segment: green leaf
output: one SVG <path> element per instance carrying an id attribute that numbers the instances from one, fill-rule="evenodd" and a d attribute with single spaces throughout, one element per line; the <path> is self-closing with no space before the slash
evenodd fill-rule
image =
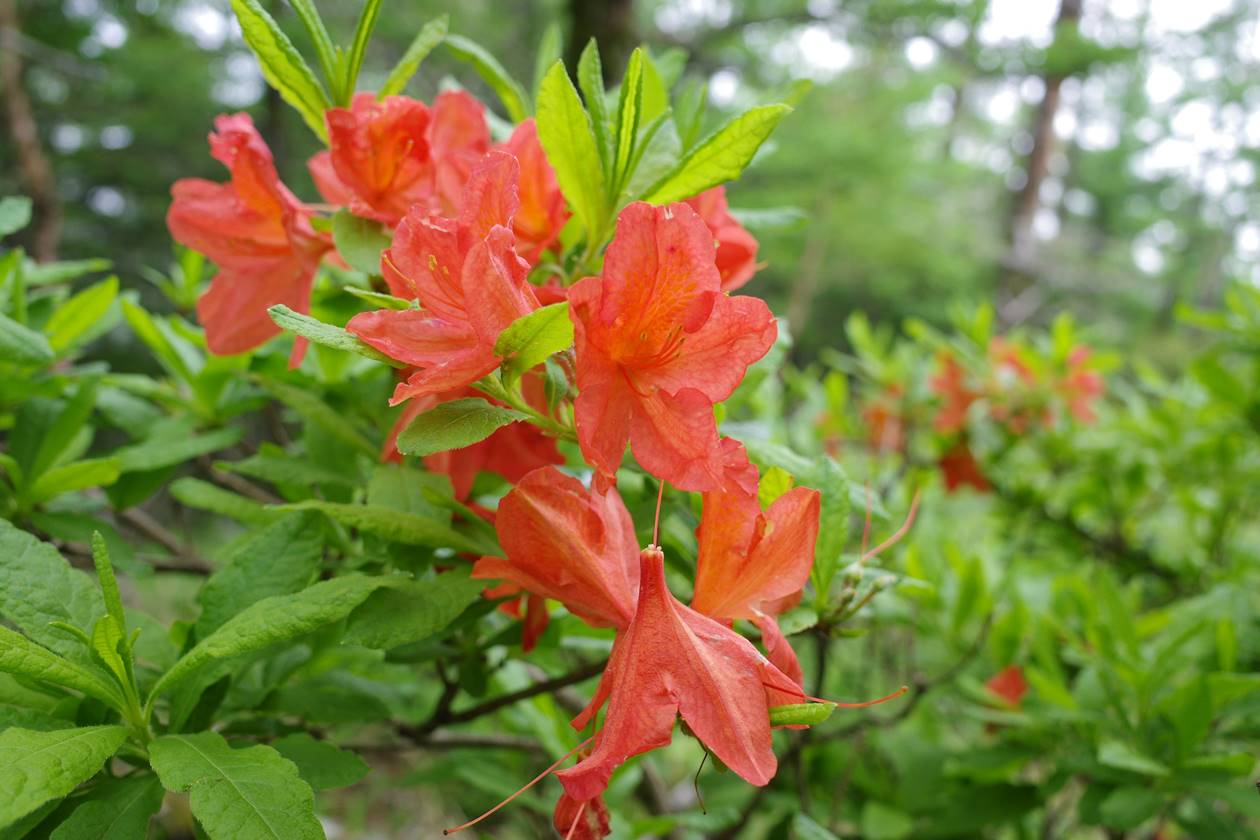
<path id="1" fill-rule="evenodd" d="M 1166 796 L 1150 788 L 1129 786 L 1117 788 L 1101 803 L 1101 812 L 1103 824 L 1114 829 L 1126 830 L 1134 829 L 1158 813 L 1167 801 Z"/>
<path id="2" fill-rule="evenodd" d="M 792 824 L 795 840 L 840 840 L 837 836 L 819 824 L 803 812 L 797 812 L 794 817 Z"/>
<path id="3" fill-rule="evenodd" d="M 779 104 L 754 108 L 732 119 L 702 141 L 678 163 L 674 170 L 649 191 L 646 200 L 656 204 L 665 204 L 689 198 L 717 185 L 737 178 L 752 159 L 758 149 L 784 116 L 791 112 L 790 106 Z"/>
<path id="4" fill-rule="evenodd" d="M 319 582 L 296 594 L 269 597 L 256 602 L 231 618 L 215 631 L 201 641 L 160 678 L 152 690 L 148 701 L 150 706 L 158 696 L 220 661 L 265 649 L 273 645 L 299 637 L 345 617 L 374 591 L 383 586 L 398 585 L 402 578 L 370 577 L 353 574 Z"/>
<path id="5" fill-rule="evenodd" d="M 49 423 L 47 417 L 41 417 L 25 412 L 19 413 L 11 450 L 22 449 L 16 442 L 25 434 L 28 419 L 38 427 L 32 431 L 41 438 L 31 460 L 24 458 L 25 452 L 18 452 L 19 459 L 26 472 L 28 481 L 36 479 L 70 452 L 73 444 L 89 421 L 96 402 L 97 390 L 97 379 L 91 378 L 81 382 L 73 394 Z M 33 400 L 25 408 L 34 409 L 36 404 Z"/>
<path id="6" fill-rule="evenodd" d="M 32 213 L 32 202 L 30 198 L 23 196 L 6 196 L 0 199 L 0 237 L 7 236 L 21 230 L 29 224 Z"/>
<path id="7" fill-rule="evenodd" d="M 106 271 L 113 265 L 110 260 L 98 258 L 80 260 L 62 261 L 27 266 L 25 272 L 26 286 L 40 286 L 62 283 L 77 279 L 88 274 Z"/>
<path id="8" fill-rule="evenodd" d="M 772 467 L 761 476 L 758 487 L 758 502 L 762 508 L 767 508 L 780 497 L 786 493 L 793 487 L 794 481 L 793 477 L 780 467 Z"/>
<path id="9" fill-rule="evenodd" d="M 344 525 L 401 544 L 453 549 L 462 552 L 485 554 L 498 554 L 498 547 L 488 540 L 456 531 L 443 521 L 404 512 L 386 506 L 339 503 L 316 500 L 308 500 L 291 504 L 274 506 L 269 510 L 282 511 L 315 510 Z"/>
<path id="10" fill-rule="evenodd" d="M 81 339 L 91 334 L 102 321 L 118 296 L 118 277 L 110 277 L 74 295 L 57 308 L 44 326 L 52 350 L 57 354 L 79 343 Z"/>
<path id="11" fill-rule="evenodd" d="M 344 291 L 381 309 L 389 309 L 397 311 L 402 311 L 415 308 L 411 301 L 389 295 L 351 286 L 345 286 Z"/>
<path id="12" fill-rule="evenodd" d="M 770 725 L 775 726 L 800 725 L 812 726 L 823 722 L 829 718 L 833 712 L 835 707 L 831 704 L 817 703 L 806 703 L 802 704 L 793 704 L 771 707 L 769 711 Z"/>
<path id="13" fill-rule="evenodd" d="M 91 547 L 94 565 L 108 615 L 112 617 L 119 629 L 127 629 L 127 621 L 117 582 L 110 559 L 107 545 L 103 536 L 98 532 L 92 535 Z"/>
<path id="14" fill-rule="evenodd" d="M 332 105 L 324 89 L 289 39 L 257 0 L 230 0 L 239 22 L 244 39 L 258 58 L 264 78 L 286 101 L 298 111 L 317 136 L 327 143 L 327 134 L 323 114 Z"/>
<path id="15" fill-rule="evenodd" d="M 271 379 L 263 379 L 262 384 L 274 397 L 337 440 L 376 460 L 379 448 L 374 444 L 340 412 L 320 399 L 317 395 L 305 389 Z"/>
<path id="16" fill-rule="evenodd" d="M 562 191 L 587 232 L 589 241 L 598 241 L 608 216 L 607 189 L 602 158 L 590 115 L 586 111 L 562 63 L 557 61 L 547 73 L 540 88 L 537 109 L 537 126 L 540 142 L 555 172 Z"/>
<path id="17" fill-rule="evenodd" d="M 54 357 L 53 349 L 45 336 L 15 321 L 0 313 L 0 362 L 9 362 L 25 365 L 42 365 L 51 362 Z"/>
<path id="18" fill-rule="evenodd" d="M 465 398 L 442 403 L 419 415 L 397 436 L 397 449 L 404 454 L 422 456 L 467 447 L 488 437 L 496 430 L 511 423 L 527 419 L 527 415 L 515 410 L 494 405 L 481 398 Z"/>
<path id="19" fill-rule="evenodd" d="M 33 640 L 59 654 L 80 663 L 91 662 L 88 653 L 78 641 L 49 626 L 54 621 L 64 622 L 84 630 L 92 628 L 105 611 L 101 595 L 90 577 L 81 571 L 72 568 L 54 547 L 0 519 L 0 616 L 11 622 Z"/>
<path id="20" fill-rule="evenodd" d="M 381 274 L 382 252 L 390 246 L 391 238 L 381 223 L 370 219 L 364 219 L 343 209 L 337 211 L 332 218 L 332 228 L 334 240 L 338 253 L 355 269 L 369 276 Z"/>
<path id="21" fill-rule="evenodd" d="M 1169 775 L 1169 767 L 1141 753 L 1135 748 L 1126 743 L 1114 739 L 1104 741 L 1099 747 L 1097 757 L 1099 763 L 1105 766 L 1154 777 L 1162 777 Z"/>
<path id="22" fill-rule="evenodd" d="M 596 40 L 592 37 L 581 53 L 578 64 L 578 81 L 590 118 L 600 156 L 604 164 L 605 173 L 611 175 L 612 150 L 611 123 L 604 83 L 601 60 Z"/>
<path id="23" fill-rule="evenodd" d="M 158 434 L 143 441 L 115 451 L 114 455 L 118 462 L 121 473 L 146 472 L 170 466 L 175 466 L 203 455 L 208 455 L 232 446 L 239 441 L 243 433 L 240 427 L 231 426 L 199 434 L 192 434 L 187 432 Z"/>
<path id="24" fill-rule="evenodd" d="M 913 835 L 915 823 L 912 816 L 900 810 L 870 799 L 863 806 L 860 818 L 861 830 L 860 836 L 866 840 L 902 840 Z"/>
<path id="25" fill-rule="evenodd" d="M 329 85 L 333 87 L 333 99 L 342 104 L 347 104 L 342 98 L 341 80 L 337 72 L 336 50 L 329 34 L 312 0 L 291 0 L 291 5 L 307 32 L 315 47 L 322 70 Z"/>
<path id="26" fill-rule="evenodd" d="M 94 726 L 51 731 L 38 731 L 10 728 L 0 734 L 0 826 L 6 826 L 30 813 L 45 803 L 68 795 L 81 783 L 94 775 L 117 750 L 126 737 L 126 730 L 120 726 Z"/>
<path id="27" fill-rule="evenodd" d="M 343 643 L 386 650 L 424 640 L 444 629 L 461 614 L 468 605 L 476 601 L 485 587 L 485 581 L 471 580 L 465 571 L 451 571 L 430 580 L 409 581 L 400 585 L 376 591 L 350 615 Z"/>
<path id="28" fill-rule="evenodd" d="M 500 334 L 495 344 L 494 353 L 504 359 L 503 368 L 505 377 L 511 381 L 542 362 L 553 353 L 562 351 L 572 346 L 574 338 L 573 324 L 569 317 L 569 302 L 561 302 L 542 307 L 517 319 Z"/>
<path id="29" fill-rule="evenodd" d="M 199 479 L 187 477 L 176 480 L 168 488 L 171 496 L 185 506 L 222 515 L 250 525 L 265 525 L 278 518 L 276 513 L 254 500 Z"/>
<path id="30" fill-rule="evenodd" d="M 628 179 L 631 160 L 638 134 L 642 107 L 643 91 L 644 56 L 642 48 L 636 48 L 631 55 L 621 84 L 617 114 L 616 130 L 610 194 L 615 198 Z"/>
<path id="31" fill-rule="evenodd" d="M 70 816 L 51 833 L 50 840 L 123 840 L 147 837 L 150 819 L 160 810 L 165 793 L 157 777 L 147 773 L 138 773 L 122 778 L 109 778 L 96 785 L 87 796 L 81 799 Z"/>
<path id="32" fill-rule="evenodd" d="M 103 487 L 113 484 L 120 476 L 120 462 L 116 457 L 104 458 L 86 459 L 55 467 L 40 476 L 29 489 L 28 494 L 33 504 L 39 504 L 63 493 L 95 487 Z"/>
<path id="33" fill-rule="evenodd" d="M 157 739 L 149 747 L 152 765 L 167 790 L 188 793 L 193 814 L 211 840 L 322 840 L 324 833 L 314 814 L 314 798 L 310 786 L 300 778 L 296 766 L 269 746 L 259 745 L 234 750 L 218 733 L 204 732 L 191 735 L 169 735 Z"/>
<path id="34" fill-rule="evenodd" d="M 818 538 L 816 544 L 815 563 L 811 573 L 812 582 L 819 599 L 826 599 L 837 570 L 848 539 L 850 510 L 850 482 L 842 467 L 833 458 L 825 457 L 818 462 L 814 485 L 821 493 L 820 500 L 821 507 Z"/>
<path id="35" fill-rule="evenodd" d="M 60 657 L 8 628 L 0 626 L 0 672 L 74 689 L 108 704 L 121 708 L 123 701 L 116 687 L 97 676 L 96 670 L 90 671 Z"/>
<path id="36" fill-rule="evenodd" d="M 190 382 L 195 378 L 188 361 L 176 346 L 168 329 L 164 329 L 165 325 L 133 301 L 124 298 L 121 303 L 124 318 L 137 337 L 150 348 L 161 365 L 174 377 L 185 382 Z"/>
<path id="37" fill-rule="evenodd" d="M 347 62 L 346 74 L 342 83 L 342 105 L 348 105 L 354 93 L 369 39 L 375 26 L 382 0 L 366 0 L 357 24 Z"/>
<path id="38" fill-rule="evenodd" d="M 295 764 L 301 777 L 315 790 L 324 790 L 340 788 L 355 784 L 368 774 L 370 767 L 356 754 L 324 741 L 317 740 L 304 733 L 295 733 L 277 740 L 272 745 L 280 754 Z"/>
<path id="39" fill-rule="evenodd" d="M 536 96 L 546 72 L 553 62 L 561 58 L 564 41 L 564 32 L 559 22 L 554 20 L 544 29 L 535 55 L 535 59 L 532 90 Z"/>
<path id="40" fill-rule="evenodd" d="M 521 86 L 491 54 L 478 44 L 464 37 L 455 35 L 446 35 L 445 45 L 455 57 L 471 65 L 501 100 L 512 122 L 518 123 L 529 117 L 528 97 Z"/>
<path id="41" fill-rule="evenodd" d="M 406 367 L 404 363 L 393 360 L 362 341 L 342 328 L 331 325 L 309 316 L 298 313 L 286 306 L 278 304 L 268 308 L 268 313 L 274 322 L 283 329 L 303 337 L 314 343 L 334 349 L 352 353 L 398 368 Z"/>
<path id="42" fill-rule="evenodd" d="M 401 93 L 410 79 L 414 76 L 422 62 L 435 47 L 443 41 L 447 32 L 449 19 L 448 15 L 441 15 L 427 23 L 417 34 L 402 57 L 389 74 L 378 95 L 380 98 Z"/>
<path id="43" fill-rule="evenodd" d="M 214 463 L 216 469 L 248 476 L 275 484 L 294 484 L 308 486 L 323 484 L 342 486 L 353 486 L 357 483 L 356 477 L 312 462 L 303 458 L 294 457 L 282 452 L 268 452 L 264 451 L 240 461 L 221 461 Z"/>
<path id="44" fill-rule="evenodd" d="M 311 514 L 290 514 L 284 516 L 235 545 L 226 562 L 205 583 L 198 595 L 202 611 L 195 625 L 195 638 L 205 638 L 242 610 L 264 598 L 298 592 L 310 583 L 318 571 L 323 549 L 322 531 Z"/>

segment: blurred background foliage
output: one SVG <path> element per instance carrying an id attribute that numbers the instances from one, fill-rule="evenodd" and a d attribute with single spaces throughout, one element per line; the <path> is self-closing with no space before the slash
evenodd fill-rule
<path id="1" fill-rule="evenodd" d="M 622 67 L 629 48 L 641 42 L 685 65 L 684 83 L 705 84 L 717 114 L 791 92 L 805 79 L 814 83 L 755 168 L 732 191 L 732 206 L 755 211 L 745 217 L 762 241 L 765 266 L 756 286 L 792 324 L 798 360 L 843 342 L 841 323 L 856 308 L 883 322 L 914 315 L 941 325 L 951 300 L 995 300 L 1001 323 L 1046 322 L 1063 309 L 1082 314 L 1092 334 L 1173 360 L 1185 347 L 1167 339 L 1178 302 L 1212 305 L 1234 279 L 1260 280 L 1255 180 L 1260 128 L 1255 78 L 1260 49 L 1255 0 L 749 0 L 577 0 L 445 3 L 427 0 L 386 5 L 362 84 L 370 88 L 396 60 L 417 28 L 438 13 L 451 13 L 451 29 L 484 43 L 519 79 L 533 78 L 533 57 L 548 25 L 559 24 L 571 55 L 591 36 L 600 38 L 606 71 Z M 63 228 L 45 256 L 107 256 L 130 278 L 143 266 L 166 267 L 171 249 L 162 221 L 172 180 L 187 175 L 218 176 L 204 144 L 212 115 L 242 108 L 254 114 L 291 183 L 313 199 L 303 163 L 316 143 L 294 115 L 268 91 L 225 3 L 212 0 L 3 0 L 7 67 L 15 70 L 50 177 L 32 190 L 30 165 L 13 136 L 14 96 L 5 97 L 10 133 L 0 148 L 0 193 L 27 192 L 38 199 L 43 223 Z M 459 68 L 439 52 L 410 90 L 428 100 Z M 324 4 L 334 32 L 348 36 L 358 10 L 355 4 Z M 269 2 L 299 44 L 305 36 L 285 3 Z M 23 243 L 35 247 L 38 223 Z"/>
<path id="2" fill-rule="evenodd" d="M 885 562 L 861 563 L 862 498 L 854 498 L 845 567 L 794 614 L 794 638 L 815 693 L 852 700 L 913 686 L 903 704 L 841 716 L 815 731 L 781 739 L 783 773 L 765 790 L 698 766 L 702 751 L 688 738 L 615 779 L 617 836 L 860 838 L 957 837 L 1255 837 L 1260 805 L 1249 780 L 1260 730 L 1257 490 L 1260 480 L 1260 239 L 1255 182 L 1260 133 L 1258 0 L 567 0 L 386 3 L 360 86 L 372 89 L 423 23 L 442 12 L 528 84 L 540 41 L 558 23 L 570 56 L 594 35 L 612 70 L 636 43 L 648 43 L 662 66 L 682 68 L 681 90 L 706 88 L 716 114 L 787 96 L 797 107 L 729 197 L 760 242 L 765 266 L 746 291 L 768 297 L 792 332 L 727 407 L 725 430 L 746 439 L 764 470 L 776 465 L 806 484 L 827 482 L 828 453 L 872 492 L 875 542 L 896 528 L 916 488 L 924 494 L 910 537 Z M 0 68 L 6 133 L 0 145 L 0 194 L 24 192 L 36 200 L 36 223 L 7 240 L 42 258 L 107 258 L 154 309 L 190 309 L 202 265 L 185 254 L 164 290 L 150 285 L 175 259 L 163 220 L 175 178 L 221 175 L 204 144 L 214 113 L 250 110 L 300 196 L 315 198 L 303 164 L 317 143 L 297 117 L 267 90 L 224 0 L 0 0 Z M 384 772 L 321 807 L 348 836 L 411 836 L 487 806 L 532 774 L 537 755 L 453 747 L 447 752 L 368 755 Z M 561 692 L 506 711 L 479 733 L 532 738 L 561 753 L 572 697 Z M 359 674 L 397 717 L 417 710 L 411 670 L 372 665 Z M 486 95 L 472 75 L 438 50 L 408 90 L 426 101 L 455 77 Z M 207 414 L 217 423 L 251 407 L 223 389 L 235 362 L 206 362 Z M 941 429 L 943 359 L 956 360 L 969 398 L 961 419 Z M 541 836 L 550 802 L 533 797 L 496 837 Z M 559 638 L 583 639 L 572 619 L 549 631 L 534 661 L 546 671 L 565 664 Z M 663 532 L 671 556 L 691 556 L 693 520 L 676 513 Z M 358 4 L 323 2 L 320 9 L 344 41 Z M 361 406 L 360 383 L 329 375 L 328 393 Z M 539 678 L 523 665 L 494 678 L 501 691 Z M 305 38 L 285 3 L 269 5 L 299 45 Z M 132 340 L 120 329 L 104 353 L 121 358 Z M 633 504 L 651 505 L 651 488 L 624 487 Z M 1085 369 L 1073 371 L 1076 350 L 1095 348 Z M 160 592 L 167 608 L 191 595 Z M 1106 373 L 1105 398 L 1087 377 Z M 1085 415 L 1070 401 L 1090 393 Z"/>

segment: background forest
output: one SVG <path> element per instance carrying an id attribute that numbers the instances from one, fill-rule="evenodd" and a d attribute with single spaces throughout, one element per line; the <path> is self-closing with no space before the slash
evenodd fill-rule
<path id="1" fill-rule="evenodd" d="M 375 90 L 424 24 L 447 13 L 450 30 L 484 45 L 526 88 L 541 77 L 548 43 L 572 66 L 593 37 L 611 88 L 636 45 L 646 45 L 679 102 L 707 95 L 706 131 L 755 104 L 787 101 L 795 107 L 727 194 L 733 214 L 759 239 L 761 267 L 746 291 L 766 299 L 782 321 L 780 341 L 723 409 L 723 430 L 740 432 L 765 479 L 844 491 L 843 530 L 823 534 L 835 557 L 784 621 L 814 695 L 864 699 L 911 687 L 906 699 L 777 736 L 781 773 L 763 789 L 701 763 L 702 749 L 687 738 L 614 778 L 613 837 L 837 838 L 1260 838 L 1255 769 L 1260 732 L 1260 91 L 1260 0 L 406 0 L 385 0 L 359 84 Z M 277 387 L 234 393 L 232 363 L 210 358 L 181 327 L 144 330 L 130 305 L 189 318 L 209 264 L 173 245 L 165 221 L 174 180 L 222 175 L 205 144 L 215 114 L 251 113 L 285 181 L 304 199 L 316 196 L 305 164 L 319 142 L 266 83 L 226 0 L 0 0 L 0 194 L 31 197 L 30 225 L 4 225 L 4 246 L 29 256 L 35 320 L 117 274 L 97 319 L 52 346 L 62 362 L 161 379 L 144 397 L 212 437 L 249 409 L 248 429 L 179 461 L 146 461 L 91 504 L 3 485 L 0 515 L 74 555 L 92 532 L 79 516 L 107 522 L 125 597 L 166 623 L 195 613 L 201 579 L 229 565 L 243 528 L 274 524 L 255 507 L 302 500 L 310 475 L 223 467 L 224 459 L 339 447 L 328 418 Z M 540 659 L 505 664 L 513 630 L 483 637 L 457 621 L 449 637 L 380 666 L 325 660 L 251 703 L 330 738 L 369 710 L 401 739 L 332 738 L 380 771 L 348 788 L 318 793 L 317 810 L 329 838 L 425 838 L 492 805 L 566 749 L 567 720 L 602 643 L 566 615 L 540 640 Z M 323 359 L 311 382 L 378 446 L 389 424 L 358 409 L 368 384 Z M 495 93 L 451 53 L 437 49 L 406 90 L 426 102 L 456 84 L 496 108 Z M 84 445 L 140 445 L 128 417 L 162 426 L 104 383 Z M 33 428 L 16 375 L 0 368 L 0 454 L 15 453 Z M 550 830 L 552 797 L 530 794 L 483 836 L 532 838 Z M 694 513 L 681 506 L 662 523 L 666 553 L 695 554 Z M 354 32 L 359 3 L 318 3 L 337 43 Z M 170 796 L 151 837 L 178 837 L 192 823 Z M 288 3 L 263 0 L 297 45 L 306 36 Z M 411 685 L 410 668 L 437 668 L 442 698 Z M 656 490 L 633 485 L 623 490 L 638 522 Z M 259 408 L 268 393 L 287 407 L 291 441 L 275 410 Z M 447 721 L 456 693 L 478 714 Z M 243 714 L 232 722 L 253 738 L 263 725 Z M 268 376 L 282 367 L 280 351 L 259 357 Z M 551 679 L 556 691 L 529 695 L 527 686 Z M 0 731 L 11 694 L 0 680 Z M 523 690 L 522 702 L 496 705 L 494 697 Z M 866 549 L 899 534 L 878 558 Z"/>

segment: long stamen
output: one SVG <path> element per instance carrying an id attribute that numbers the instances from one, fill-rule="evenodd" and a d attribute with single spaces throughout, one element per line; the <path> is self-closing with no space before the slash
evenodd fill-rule
<path id="1" fill-rule="evenodd" d="M 476 818 L 454 828 L 443 830 L 443 835 L 448 835 L 456 833 L 477 824 L 498 811 L 516 798 L 552 773 L 566 761 L 588 745 L 595 737 L 591 736 L 579 744 L 555 762 L 540 774 L 500 803 Z"/>
<path id="2" fill-rule="evenodd" d="M 910 690 L 909 686 L 903 685 L 900 689 L 886 696 L 872 700 L 854 703 L 845 703 L 812 697 L 805 694 L 805 700 L 813 702 L 829 704 L 841 708 L 855 709 L 869 707 L 881 704 L 898 698 L 907 694 Z"/>
<path id="3" fill-rule="evenodd" d="M 565 840 L 570 840 L 574 836 L 589 801 L 582 801 L 573 820 L 565 836 Z"/>
<path id="4" fill-rule="evenodd" d="M 893 546 L 903 538 L 912 526 L 916 515 L 920 499 L 920 491 L 916 490 L 906 518 L 901 527 L 892 535 L 869 552 L 863 552 L 862 559 L 867 560 L 877 556 L 883 551 Z"/>
<path id="5" fill-rule="evenodd" d="M 663 497 L 665 486 L 665 481 L 661 480 L 658 492 L 653 530 L 653 536 L 652 545 L 659 546 L 659 535 L 660 519 Z"/>

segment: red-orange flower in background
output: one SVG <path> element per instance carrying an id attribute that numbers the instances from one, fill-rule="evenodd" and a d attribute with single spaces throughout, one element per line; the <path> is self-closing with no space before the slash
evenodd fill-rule
<path id="1" fill-rule="evenodd" d="M 802 684 L 801 665 L 774 617 L 794 602 L 807 581 L 812 567 L 819 525 L 820 492 L 804 487 L 791 488 L 763 512 L 758 497 L 758 470 L 749 461 L 743 445 L 730 438 L 722 440 L 727 462 L 726 479 L 719 489 L 704 493 L 701 523 L 697 529 L 698 557 L 692 608 L 711 617 L 728 622 L 735 619 L 752 620 L 760 630 L 769 660 L 797 684 Z"/>
<path id="2" fill-rule="evenodd" d="M 686 203 L 696 210 L 714 237 L 716 249 L 716 264 L 720 274 L 722 290 L 729 291 L 740 288 L 751 279 L 757 269 L 758 242 L 729 212 L 724 185 L 719 185 L 688 199 Z"/>
<path id="3" fill-rule="evenodd" d="M 1006 667 L 989 679 L 986 683 L 988 690 L 999 697 L 1009 705 L 1018 708 L 1029 687 L 1021 666 L 1012 664 Z"/>
<path id="4" fill-rule="evenodd" d="M 489 148 L 489 133 L 482 105 L 463 91 L 439 94 L 431 110 L 422 102 L 403 96 L 390 96 L 378 101 L 373 93 L 356 93 L 350 108 L 332 108 L 325 114 L 331 148 L 312 157 L 308 164 L 318 189 L 328 202 L 347 206 L 354 214 L 394 225 L 416 204 L 443 215 L 453 215 L 458 211 L 460 194 L 475 165 Z"/>
<path id="5" fill-rule="evenodd" d="M 178 180 L 172 187 L 173 202 L 166 220 L 173 237 L 180 243 L 209 257 L 220 267 L 208 290 L 197 302 L 198 317 L 205 328 L 209 350 L 222 356 L 251 350 L 281 331 L 266 313 L 269 306 L 282 303 L 299 312 L 308 312 L 311 285 L 321 260 L 332 248 L 330 237 L 317 233 L 310 224 L 310 211 L 281 183 L 269 150 L 247 114 L 218 116 L 209 139 L 212 156 L 228 168 L 232 179 L 226 185 L 194 178 Z M 306 342 L 300 338 L 294 348 L 294 361 L 299 360 Z"/>
<path id="6" fill-rule="evenodd" d="M 970 389 L 967 383 L 967 371 L 951 354 L 943 353 L 937 357 L 941 368 L 930 378 L 930 385 L 934 393 L 941 397 L 943 402 L 934 421 L 936 431 L 946 434 L 957 433 L 965 427 L 969 408 L 981 395 Z"/>
<path id="7" fill-rule="evenodd" d="M 571 768 L 558 773 L 568 795 L 581 802 L 602 794 L 613 771 L 628 758 L 670 743 L 676 716 L 681 716 L 695 736 L 731 770 L 754 785 L 766 785 L 778 768 L 772 745 L 768 711 L 771 697 L 792 696 L 803 702 L 802 690 L 744 639 L 726 626 L 678 602 L 665 585 L 663 552 L 651 546 L 640 554 L 641 572 L 637 608 L 629 625 L 618 633 L 608 665 L 590 704 L 572 723 L 577 730 L 585 727 L 607 701 L 608 709 L 590 755 Z"/>
<path id="8" fill-rule="evenodd" d="M 516 235 L 518 253 L 532 265 L 538 262 L 541 255 L 556 242 L 570 215 L 555 174 L 539 141 L 534 119 L 530 118 L 518 124 L 503 149 L 517 158 L 520 168 L 519 196 L 520 206 L 513 219 L 513 228 Z"/>
<path id="9" fill-rule="evenodd" d="M 638 547 L 631 518 L 615 488 L 604 492 L 586 489 L 580 481 L 549 466 L 529 473 L 501 501 L 494 521 L 506 558 L 488 557 L 478 560 L 472 573 L 475 579 L 500 579 L 516 584 L 533 594 L 561 601 L 569 611 L 596 627 L 625 627 L 633 617 L 638 583 Z"/>
<path id="10" fill-rule="evenodd" d="M 720 484 L 723 468 L 712 406 L 728 397 L 741 380 L 748 366 L 767 353 L 776 336 L 776 323 L 764 301 L 749 297 L 729 297 L 723 294 L 711 235 L 695 211 L 683 203 L 658 208 L 639 201 L 628 206 L 619 216 L 615 237 L 607 249 L 602 277 L 587 277 L 570 289 L 571 317 L 575 326 L 576 371 L 579 393 L 575 402 L 576 431 L 585 459 L 597 469 L 600 483 L 612 482 L 628 442 L 642 468 L 684 490 L 704 491 Z"/>
<path id="11" fill-rule="evenodd" d="M 963 487 L 970 487 L 980 492 L 988 492 L 991 487 L 967 441 L 961 438 L 938 460 L 947 492 L 954 492 Z"/>
<path id="12" fill-rule="evenodd" d="M 519 166 L 511 155 L 491 151 L 473 173 L 465 186 L 458 218 L 450 219 L 429 215 L 421 205 L 413 208 L 398 226 L 391 246 L 382 257 L 382 271 L 393 295 L 419 301 L 421 310 L 383 310 L 355 315 L 346 328 L 379 351 L 418 369 L 396 388 L 391 403 L 466 387 L 495 369 L 501 361 L 492 349 L 500 333 L 515 320 L 539 307 L 539 303 L 527 281 L 528 265 L 515 253 L 511 224 L 518 205 L 516 190 Z"/>
<path id="13" fill-rule="evenodd" d="M 1067 358 L 1067 373 L 1058 384 L 1057 388 L 1067 402 L 1068 410 L 1081 423 L 1092 423 L 1097 419 L 1092 405 L 1104 392 L 1104 381 L 1101 374 L 1092 368 L 1090 362 L 1091 351 L 1087 346 L 1075 346 Z"/>
<path id="14" fill-rule="evenodd" d="M 879 452 L 902 452 L 906 444 L 906 424 L 903 414 L 903 406 L 904 390 L 898 385 L 890 385 L 883 388 L 863 406 L 861 414 L 871 446 Z"/>
<path id="15" fill-rule="evenodd" d="M 558 451 L 555 440 L 544 435 L 535 425 L 525 422 L 515 422 L 498 429 L 487 438 L 469 446 L 425 456 L 423 462 L 429 471 L 450 476 L 456 500 L 468 499 L 476 476 L 482 472 L 495 473 L 513 484 L 532 471 L 543 466 L 564 464 L 564 458 Z M 440 394 L 429 395 L 408 401 L 388 436 L 382 452 L 382 461 L 401 461 L 401 456 L 396 447 L 397 437 L 418 415 L 444 402 L 465 397 L 482 397 L 480 393 L 469 388 Z M 529 403 L 540 409 L 545 408 L 546 404 L 541 377 L 528 375 L 522 378 L 523 393 Z"/>

